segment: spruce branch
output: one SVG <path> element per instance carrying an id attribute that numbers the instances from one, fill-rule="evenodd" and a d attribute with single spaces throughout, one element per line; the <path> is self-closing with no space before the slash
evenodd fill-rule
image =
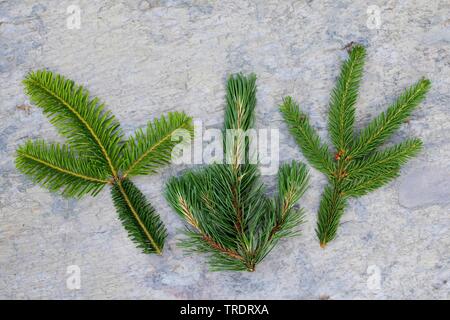
<path id="1" fill-rule="evenodd" d="M 310 124 L 307 116 L 300 109 L 297 103 L 290 96 L 284 98 L 280 110 L 284 119 L 288 126 L 290 132 L 301 149 L 304 156 L 314 168 L 330 177 L 334 173 L 335 167 L 331 153 L 330 153 L 327 145 L 322 142 L 319 136 Z"/>
<path id="2" fill-rule="evenodd" d="M 430 80 L 422 79 L 403 93 L 392 106 L 373 120 L 360 132 L 358 136 L 354 136 L 354 121 L 355 107 L 365 56 L 365 49 L 358 44 L 350 50 L 348 59 L 344 62 L 335 88 L 331 96 L 328 127 L 336 152 L 333 158 L 329 155 L 327 146 L 321 143 L 317 135 L 310 125 L 306 117 L 299 109 L 298 105 L 289 97 L 285 98 L 280 110 L 291 132 L 303 153 L 313 167 L 326 174 L 329 179 L 329 185 L 324 189 L 319 207 L 316 232 L 322 247 L 334 239 L 342 216 L 350 198 L 362 196 L 388 183 L 397 177 L 400 173 L 401 166 L 420 151 L 423 143 L 418 139 L 408 139 L 401 143 L 378 151 L 376 149 L 384 143 L 400 126 L 424 98 L 430 87 Z"/>
<path id="3" fill-rule="evenodd" d="M 430 90 L 431 82 L 427 79 L 422 79 L 409 88 L 398 98 L 396 102 L 392 105 L 384 112 L 371 121 L 367 127 L 362 130 L 355 142 L 354 148 L 350 151 L 349 156 L 355 158 L 363 156 L 367 154 L 379 146 L 389 138 L 406 120 L 425 97 L 426 93 Z"/>
<path id="4" fill-rule="evenodd" d="M 296 208 L 295 204 L 304 192 L 308 181 L 308 173 L 304 165 L 295 161 L 281 166 L 278 175 L 279 193 L 273 200 L 265 194 L 265 189 L 260 180 L 260 175 L 257 165 L 249 163 L 236 161 L 236 159 L 248 159 L 241 152 L 248 153 L 249 137 L 245 138 L 245 130 L 252 129 L 254 122 L 254 112 L 256 104 L 256 79 L 255 75 L 245 76 L 239 74 L 228 77 L 227 88 L 224 132 L 228 130 L 244 130 L 243 134 L 238 136 L 237 143 L 232 143 L 226 133 L 223 138 L 224 147 L 231 147 L 231 162 L 224 164 L 213 164 L 198 170 L 191 170 L 178 177 L 171 178 L 166 186 L 166 198 L 177 214 L 187 222 L 186 238 L 179 243 L 188 252 L 208 253 L 211 270 L 254 271 L 256 266 L 272 249 L 280 239 L 298 234 L 297 227 L 302 221 L 303 215 L 302 210 Z"/>
<path id="5" fill-rule="evenodd" d="M 328 128 L 331 138 L 336 150 L 349 150 L 353 141 L 353 135 L 355 116 L 355 106 L 358 95 L 359 86 L 362 76 L 365 54 L 365 47 L 356 44 L 350 52 L 348 60 L 344 62 L 341 68 L 340 76 L 334 89 L 331 95 L 328 123 Z"/>
<path id="6" fill-rule="evenodd" d="M 319 239 L 321 248 L 325 248 L 326 244 L 335 238 L 341 217 L 343 214 L 347 203 L 347 199 L 341 191 L 338 185 L 329 185 L 324 188 L 319 207 L 316 233 Z"/>
<path id="7" fill-rule="evenodd" d="M 55 192 L 59 192 L 68 197 L 80 197 L 87 194 L 97 195 L 107 183 L 112 185 L 112 197 L 120 219 L 132 239 L 143 252 L 161 254 L 166 236 L 166 229 L 153 208 L 136 186 L 125 177 L 140 174 L 150 174 L 155 172 L 156 168 L 169 163 L 171 152 L 176 143 L 172 138 L 172 134 L 178 129 L 185 129 L 192 134 L 192 120 L 183 113 L 171 113 L 167 116 L 148 124 L 147 131 L 138 130 L 136 134 L 124 143 L 119 123 L 97 98 L 91 98 L 87 90 L 62 76 L 45 70 L 28 73 L 24 81 L 25 89 L 31 101 L 41 108 L 50 121 L 67 140 L 67 144 L 48 143 L 41 140 L 28 141 L 17 149 L 16 166 L 19 171 L 27 175 L 35 182 Z"/>
<path id="8" fill-rule="evenodd" d="M 411 158 L 417 155 L 422 148 L 422 142 L 418 139 L 407 139 L 406 141 L 381 151 L 375 151 L 369 156 L 362 160 L 356 160 L 349 163 L 348 175 L 343 184 L 342 191 L 348 196 L 362 196 L 388 183 L 394 179 L 399 175 L 401 167 Z"/>
<path id="9" fill-rule="evenodd" d="M 413 139 L 408 139 L 398 144 L 380 151 L 374 151 L 367 157 L 349 162 L 347 169 L 348 171 L 347 180 L 352 180 L 364 178 L 371 179 L 380 173 L 380 169 L 383 172 L 399 168 L 407 162 L 411 158 L 418 154 L 422 147 L 422 143 L 420 139 L 415 138 Z"/>

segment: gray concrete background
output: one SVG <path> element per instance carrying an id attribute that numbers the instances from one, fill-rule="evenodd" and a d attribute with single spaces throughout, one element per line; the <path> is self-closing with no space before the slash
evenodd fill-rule
<path id="1" fill-rule="evenodd" d="M 448 299 L 450 287 L 450 168 L 449 53 L 450 31 L 450 1 L 261 1 L 152 0 L 106 1 L 35 1 L 5 0 L 0 5 L 0 298 L 15 299 L 46 298 L 144 298 L 148 299 L 191 298 L 305 298 L 309 299 L 420 298 Z M 119 119 L 128 134 L 148 120 L 170 110 L 184 110 L 195 118 L 221 126 L 224 104 L 224 79 L 231 72 L 255 72 L 258 76 L 257 122 L 259 127 L 280 128 L 281 161 L 303 158 L 281 120 L 277 107 L 284 95 L 293 95 L 311 116 L 313 123 L 325 139 L 327 104 L 341 61 L 347 56 L 342 48 L 351 40 L 367 45 L 368 55 L 357 112 L 358 128 L 387 107 L 405 87 L 424 75 L 432 80 L 433 87 L 426 100 L 391 141 L 397 141 L 404 137 L 419 136 L 424 140 L 425 150 L 403 168 L 401 177 L 386 187 L 351 202 L 342 222 L 337 239 L 325 250 L 320 249 L 314 234 L 316 212 L 325 178 L 313 169 L 310 188 L 300 203 L 307 209 L 308 222 L 303 226 L 303 235 L 279 245 L 253 273 L 208 272 L 204 257 L 197 255 L 185 256 L 175 243 L 182 223 L 170 209 L 161 194 L 164 181 L 184 168 L 177 166 L 166 168 L 154 176 L 137 178 L 136 182 L 159 211 L 169 231 L 165 254 L 161 257 L 141 254 L 130 241 L 117 218 L 107 189 L 96 198 L 86 197 L 79 201 L 64 199 L 36 186 L 16 171 L 13 162 L 16 146 L 29 138 L 60 139 L 39 109 L 29 104 L 20 82 L 28 71 L 44 67 L 63 74 L 84 85 L 103 100 Z M 81 9 L 81 29 L 69 30 L 66 26 L 66 7 L 76 3 Z M 81 289 L 69 290 L 65 284 L 69 265 L 79 265 L 81 272 Z M 368 28 L 368 4 L 378 5 L 381 11 L 380 29 Z M 274 177 L 267 176 L 265 180 L 273 190 Z"/>

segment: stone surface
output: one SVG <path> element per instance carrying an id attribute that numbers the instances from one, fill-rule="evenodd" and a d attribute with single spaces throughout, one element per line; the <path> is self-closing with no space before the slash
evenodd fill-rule
<path id="1" fill-rule="evenodd" d="M 448 199 L 450 184 L 449 40 L 450 41 L 449 1 L 374 1 L 381 11 L 379 28 L 372 28 L 377 22 L 366 1 L 278 1 L 136 0 L 100 1 L 2 0 L 0 7 L 0 298 L 13 299 L 50 298 L 143 298 L 147 299 L 186 298 L 306 298 L 310 299 L 423 298 L 449 299 L 450 285 L 450 205 Z M 336 240 L 325 250 L 320 249 L 314 234 L 315 214 L 325 179 L 312 169 L 311 186 L 302 201 L 308 216 L 302 236 L 280 244 L 253 273 L 208 272 L 204 257 L 197 255 L 184 256 L 176 244 L 182 223 L 160 195 L 166 179 L 182 170 L 181 166 L 170 166 L 154 176 L 137 178 L 136 182 L 158 210 L 169 231 L 165 254 L 161 257 L 141 254 L 130 241 L 117 218 L 107 189 L 96 198 L 86 197 L 78 201 L 64 199 L 36 186 L 14 169 L 14 153 L 17 146 L 29 138 L 61 139 L 37 107 L 31 106 L 20 83 L 27 71 L 47 67 L 87 86 L 92 93 L 102 98 L 119 119 L 127 133 L 145 124 L 146 120 L 172 110 L 184 110 L 196 118 L 217 126 L 222 123 L 224 100 L 224 79 L 231 72 L 255 72 L 258 76 L 257 122 L 259 127 L 280 128 L 281 160 L 303 159 L 281 120 L 276 106 L 287 93 L 298 99 L 323 137 L 327 139 L 326 118 L 328 98 L 346 51 L 341 49 L 352 40 L 367 45 L 368 55 L 358 106 L 357 117 L 359 128 L 382 110 L 406 87 L 422 76 L 429 77 L 434 85 L 426 100 L 394 137 L 393 142 L 409 136 L 420 136 L 424 142 L 424 151 L 404 167 L 400 179 L 364 197 L 351 201 Z M 67 29 L 67 8 L 75 2 L 81 9 L 81 29 Z M 79 290 L 70 290 L 68 268 L 73 265 L 80 267 L 81 285 Z M 264 178 L 273 188 L 274 176 L 268 176 Z"/>
<path id="2" fill-rule="evenodd" d="M 408 208 L 414 208 L 433 204 L 440 205 L 444 205 L 450 203 L 450 189 L 448 183 L 450 180 L 450 170 L 447 168 L 442 168 L 429 166 L 427 167 L 418 168 L 405 176 L 401 181 L 399 188 L 399 200 L 400 204 Z"/>

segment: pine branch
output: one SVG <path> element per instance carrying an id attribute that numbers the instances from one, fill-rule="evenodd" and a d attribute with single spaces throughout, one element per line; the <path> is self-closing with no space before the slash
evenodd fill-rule
<path id="1" fill-rule="evenodd" d="M 426 79 L 422 79 L 409 88 L 399 97 L 397 101 L 384 112 L 370 122 L 368 126 L 361 132 L 355 143 L 354 149 L 350 151 L 349 156 L 355 158 L 363 156 L 367 154 L 379 146 L 389 138 L 405 121 L 411 114 L 413 110 L 417 107 L 424 98 L 431 85 L 430 81 Z"/>
<path id="2" fill-rule="evenodd" d="M 32 102 L 43 109 L 44 114 L 48 116 L 51 122 L 67 140 L 71 147 L 96 161 L 107 165 L 113 176 L 117 176 L 116 170 L 120 154 L 122 133 L 118 122 L 110 112 L 104 110 L 104 105 L 99 103 L 97 98 L 90 99 L 89 94 L 82 86 L 78 86 L 72 81 L 46 70 L 41 70 L 28 74 L 24 81 L 25 89 Z"/>
<path id="3" fill-rule="evenodd" d="M 42 185 L 52 191 L 61 191 L 62 195 L 69 197 L 80 197 L 86 194 L 95 195 L 100 192 L 108 181 L 108 174 L 102 167 L 94 166 L 88 159 L 84 158 L 70 149 L 67 145 L 53 144 L 48 144 L 41 140 L 36 141 L 27 141 L 25 144 L 18 147 L 17 152 L 16 165 L 19 171 L 31 177 L 34 182 Z"/>
<path id="4" fill-rule="evenodd" d="M 296 228 L 302 222 L 302 211 L 293 207 L 306 188 L 307 172 L 304 166 L 296 162 L 281 167 L 279 173 L 279 194 L 276 200 L 272 200 L 267 197 L 256 165 L 234 161 L 227 164 L 214 164 L 200 170 L 188 171 L 180 177 L 171 179 L 166 186 L 166 198 L 173 208 L 189 225 L 185 238 L 180 245 L 189 252 L 208 253 L 211 270 L 254 271 L 256 266 L 271 250 L 279 239 L 297 234 Z M 227 84 L 227 108 L 225 112 L 225 130 L 243 130 L 242 135 L 238 135 L 239 148 L 231 148 L 231 159 L 242 158 L 240 152 L 246 151 L 250 140 L 245 138 L 245 130 L 252 129 L 256 99 L 255 75 L 248 76 L 236 75 L 229 78 Z M 230 142 L 225 134 L 224 139 L 225 148 Z"/>
<path id="5" fill-rule="evenodd" d="M 333 144 L 337 150 L 349 150 L 353 141 L 353 135 L 355 115 L 355 106 L 358 95 L 359 86 L 362 75 L 365 55 L 365 48 L 360 45 L 356 45 L 351 51 L 347 61 L 343 63 L 337 83 L 331 95 L 329 114 L 328 128 Z"/>
<path id="6" fill-rule="evenodd" d="M 139 175 L 143 175 L 155 173 L 158 167 L 165 165 L 170 163 L 172 148 L 180 142 L 173 139 L 173 135 L 182 130 L 186 130 L 191 137 L 193 133 L 192 118 L 188 117 L 185 113 L 173 112 L 175 113 L 169 113 L 167 117 L 162 116 L 161 118 L 148 123 L 146 131 L 140 129 L 136 131 L 135 135 L 129 138 L 125 144 L 123 151 L 123 158 L 121 166 L 123 172 L 123 177 Z"/>
<path id="7" fill-rule="evenodd" d="M 401 95 L 397 102 L 376 118 L 362 131 L 358 137 L 353 137 L 354 113 L 354 106 L 356 102 L 362 71 L 365 50 L 360 46 L 356 46 L 349 52 L 349 58 L 343 65 L 341 69 L 341 75 L 331 97 L 329 121 L 329 129 L 332 140 L 337 150 L 333 160 L 329 155 L 327 146 L 322 144 L 304 115 L 290 97 L 286 98 L 280 109 L 289 128 L 305 156 L 312 166 L 325 173 L 329 179 L 329 184 L 325 188 L 320 202 L 316 232 L 322 248 L 335 238 L 338 227 L 349 198 L 362 196 L 381 187 L 396 178 L 400 173 L 401 166 L 420 151 L 422 144 L 419 139 L 410 139 L 392 147 L 380 151 L 376 150 L 405 120 L 424 98 L 430 87 L 430 81 L 425 79 L 421 80 Z"/>
<path id="8" fill-rule="evenodd" d="M 291 134 L 292 134 L 303 153 L 303 154 L 312 166 L 329 177 L 334 171 L 334 165 L 333 160 L 329 151 L 328 146 L 323 143 L 317 133 L 311 126 L 307 117 L 304 113 L 300 111 L 299 107 L 290 96 L 283 99 L 283 104 L 280 106 L 280 110 Z"/>
<path id="9" fill-rule="evenodd" d="M 230 217 L 222 217 L 221 206 L 220 199 L 213 198 L 213 193 L 211 189 L 214 185 L 212 179 L 212 172 L 209 170 L 213 167 L 208 167 L 203 170 L 194 171 L 190 171 L 178 178 L 171 178 L 167 184 L 166 191 L 166 198 L 178 215 L 188 223 L 189 227 L 186 231 L 187 238 L 180 241 L 180 246 L 188 252 L 211 253 L 210 263 L 213 270 L 246 270 L 246 266 L 245 259 L 239 251 L 241 251 L 234 237 L 235 233 L 234 220 Z"/>
<path id="10" fill-rule="evenodd" d="M 225 117 L 224 128 L 238 130 L 240 129 L 245 131 L 253 127 L 254 121 L 254 112 L 256 104 L 256 77 L 253 73 L 247 77 L 241 74 L 236 74 L 229 77 L 227 84 L 227 93 L 226 97 L 227 107 L 225 111 Z"/>
<path id="11" fill-rule="evenodd" d="M 243 257 L 227 248 L 222 247 L 213 241 L 210 242 L 211 238 L 206 238 L 199 233 L 187 230 L 186 233 L 187 238 L 180 242 L 179 246 L 184 249 L 188 253 L 200 253 L 209 255 L 209 262 L 211 271 L 255 271 L 248 268 L 243 260 Z"/>
<path id="12" fill-rule="evenodd" d="M 180 177 L 171 179 L 167 184 L 166 191 L 166 198 L 180 217 L 186 220 L 190 226 L 191 231 L 187 233 L 188 239 L 182 241 L 181 246 L 187 250 L 202 252 L 207 247 L 214 258 L 209 260 L 212 270 L 229 270 L 228 265 L 230 259 L 238 260 L 232 264 L 234 270 L 250 270 L 254 268 L 253 254 L 245 244 L 247 237 L 246 233 L 260 220 L 256 218 L 268 203 L 262 189 L 258 188 L 257 180 L 259 177 L 255 171 L 247 171 L 248 175 L 242 176 L 242 183 L 236 181 L 232 165 L 221 165 L 215 164 L 200 170 L 189 171 Z M 239 189 L 238 193 L 233 194 L 233 189 Z M 221 261 L 218 257 L 223 257 L 225 261 Z M 240 201 L 236 203 L 237 195 Z M 254 216 L 249 216 L 252 211 Z"/>
<path id="13" fill-rule="evenodd" d="M 236 173 L 241 163 L 248 161 L 249 157 L 249 139 L 247 136 L 248 130 L 252 128 L 254 123 L 254 112 L 256 104 L 256 76 L 252 74 L 246 77 L 241 74 L 237 74 L 229 77 L 227 84 L 227 93 L 226 97 L 227 107 L 225 111 L 224 132 L 223 137 L 224 149 L 226 153 L 226 162 L 232 164 Z"/>
<path id="14" fill-rule="evenodd" d="M 278 193 L 273 210 L 274 214 L 274 221 L 269 224 L 273 225 L 269 240 L 278 239 L 298 235 L 297 226 L 303 223 L 304 215 L 303 210 L 294 207 L 306 190 L 309 180 L 307 167 L 302 163 L 293 161 L 289 164 L 284 164 L 280 166 L 278 173 Z"/>

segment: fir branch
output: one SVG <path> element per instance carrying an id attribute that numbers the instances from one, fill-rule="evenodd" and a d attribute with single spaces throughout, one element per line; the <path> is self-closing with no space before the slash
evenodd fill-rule
<path id="1" fill-rule="evenodd" d="M 328 128 L 331 138 L 336 150 L 349 150 L 353 141 L 353 134 L 355 115 L 355 106 L 358 94 L 359 87 L 362 76 L 365 55 L 365 48 L 360 45 L 356 45 L 350 52 L 348 60 L 343 63 L 337 83 L 331 95 L 329 114 Z"/>
<path id="2" fill-rule="evenodd" d="M 290 97 L 283 98 L 283 103 L 280 107 L 281 112 L 290 132 L 301 149 L 305 157 L 314 168 L 330 177 L 334 170 L 334 165 L 332 157 L 329 151 L 328 146 L 323 143 L 316 132 L 309 123 L 309 119 L 304 113 L 300 111 L 298 104 Z"/>
<path id="3" fill-rule="evenodd" d="M 108 172 L 101 167 L 95 166 L 88 159 L 84 158 L 72 150 L 66 145 L 61 145 L 57 143 L 52 144 L 48 144 L 41 140 L 36 141 L 28 141 L 23 145 L 19 146 L 17 150 L 16 165 L 19 171 L 31 177 L 34 182 L 40 184 L 52 191 L 61 191 L 62 195 L 69 197 L 80 197 L 86 194 L 97 195 L 108 181 Z"/>
<path id="4" fill-rule="evenodd" d="M 97 98 L 91 99 L 88 92 L 82 86 L 78 86 L 72 81 L 46 70 L 42 70 L 29 73 L 23 82 L 25 86 L 25 90 L 33 103 L 43 109 L 44 114 L 48 116 L 51 122 L 67 140 L 72 147 L 98 162 L 107 164 L 113 176 L 117 176 L 117 168 L 121 145 L 122 132 L 116 118 L 108 111 L 104 111 L 104 105 L 99 103 Z"/>
<path id="5" fill-rule="evenodd" d="M 49 71 L 42 70 L 29 73 L 24 81 L 25 89 L 32 102 L 38 105 L 67 140 L 68 145 L 50 144 L 40 140 L 34 142 L 28 141 L 17 149 L 16 168 L 33 180 L 52 191 L 59 191 L 66 197 L 80 197 L 86 194 L 97 195 L 106 184 L 112 184 L 112 196 L 120 218 L 133 241 L 146 253 L 156 253 L 161 254 L 166 236 L 166 230 L 154 209 L 139 190 L 127 177 L 132 175 L 154 173 L 157 167 L 170 162 L 170 154 L 175 144 L 171 136 L 177 129 L 186 129 L 192 134 L 192 120 L 183 113 L 171 113 L 167 116 L 148 124 L 147 131 L 138 130 L 135 136 L 130 138 L 125 145 L 119 124 L 115 117 L 100 104 L 97 98 L 91 99 L 87 91 L 70 80 Z M 121 170 L 126 170 L 122 176 Z"/>
<path id="6" fill-rule="evenodd" d="M 184 129 L 188 131 L 191 137 L 193 133 L 192 118 L 188 117 L 185 113 L 172 112 L 166 117 L 162 116 L 161 118 L 148 123 L 146 131 L 140 129 L 131 137 L 126 141 L 123 151 L 123 159 L 121 163 L 121 168 L 123 172 L 123 177 L 155 173 L 158 167 L 170 163 L 172 148 L 180 142 L 172 138 L 176 132 Z"/>
<path id="7" fill-rule="evenodd" d="M 288 126 L 304 155 L 313 166 L 326 174 L 329 179 L 329 185 L 324 188 L 319 208 L 316 232 L 322 247 L 335 238 L 338 227 L 349 198 L 362 196 L 388 183 L 398 176 L 403 165 L 420 151 L 422 144 L 419 139 L 411 139 L 380 151 L 375 150 L 392 135 L 424 98 L 430 87 L 430 80 L 423 79 L 404 92 L 397 101 L 383 113 L 372 121 L 357 137 L 353 137 L 354 109 L 361 77 L 365 50 L 360 46 L 356 46 L 349 52 L 349 59 L 342 65 L 340 77 L 331 97 L 329 120 L 329 129 L 332 141 L 337 149 L 334 159 L 328 158 L 328 147 L 322 144 L 304 116 L 290 97 L 286 98 L 280 109 Z"/>
<path id="8" fill-rule="evenodd" d="M 130 237 L 144 253 L 153 253 L 162 254 L 162 250 L 167 233 L 162 222 L 152 206 L 147 201 L 145 197 L 137 187 L 130 181 L 130 180 L 126 179 L 116 181 L 111 191 L 113 201 L 120 218 L 125 228 L 128 232 Z"/>
<path id="9" fill-rule="evenodd" d="M 166 198 L 173 208 L 189 225 L 185 238 L 181 242 L 181 246 L 189 252 L 207 253 L 212 270 L 254 271 L 257 264 L 262 261 L 281 238 L 296 235 L 298 226 L 302 221 L 302 211 L 293 207 L 307 187 L 307 171 L 304 165 L 295 162 L 281 167 L 279 173 L 279 194 L 276 200 L 269 199 L 261 182 L 257 166 L 253 164 L 233 162 L 227 164 L 212 164 L 200 170 L 188 171 L 181 176 L 170 180 L 166 187 Z M 227 84 L 227 107 L 225 111 L 225 130 L 247 130 L 252 128 L 256 101 L 256 88 L 254 75 L 248 76 L 236 75 L 229 77 Z M 241 157 L 241 149 L 247 150 L 249 139 L 238 141 L 240 147 L 231 149 L 232 160 Z M 224 135 L 224 144 L 226 147 L 228 137 Z M 245 137 L 245 132 L 237 137 Z"/>

